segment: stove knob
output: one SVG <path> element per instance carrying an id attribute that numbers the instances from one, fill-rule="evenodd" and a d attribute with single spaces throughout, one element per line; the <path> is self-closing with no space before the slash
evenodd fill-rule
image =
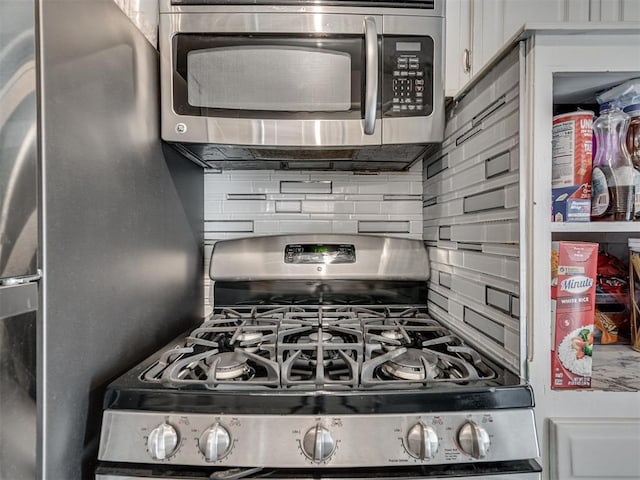
<path id="1" fill-rule="evenodd" d="M 489 449 L 491 443 L 490 438 L 486 430 L 474 422 L 472 421 L 467 421 L 460 429 L 457 436 L 459 445 L 464 452 L 477 459 L 485 458 Z"/>
<path id="2" fill-rule="evenodd" d="M 199 448 L 207 461 L 212 462 L 216 461 L 225 456 L 228 452 L 231 442 L 231 438 L 228 430 L 218 423 L 217 423 L 204 431 L 199 440 Z"/>
<path id="3" fill-rule="evenodd" d="M 407 438 L 407 449 L 411 455 L 422 460 L 426 459 L 430 459 L 434 457 L 438 448 L 438 439 L 436 431 L 432 427 L 427 426 L 420 422 L 416 424 L 408 431 Z"/>
<path id="4" fill-rule="evenodd" d="M 175 450 L 178 443 L 178 434 L 175 428 L 171 425 L 167 423 L 163 423 L 152 430 L 147 439 L 147 447 L 153 459 L 159 460 L 163 460 L 169 457 Z"/>
<path id="5" fill-rule="evenodd" d="M 312 461 L 319 462 L 325 460 L 331 456 L 335 447 L 335 443 L 330 431 L 320 425 L 316 425 L 304 434 L 302 447 L 305 453 Z"/>

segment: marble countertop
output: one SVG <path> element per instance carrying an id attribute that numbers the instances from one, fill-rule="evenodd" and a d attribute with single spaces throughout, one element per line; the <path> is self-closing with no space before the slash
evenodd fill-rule
<path id="1" fill-rule="evenodd" d="M 634 350 L 628 345 L 618 344 L 608 345 L 594 344 L 592 371 L 592 389 L 596 390 L 615 391 L 640 391 L 640 352 Z"/>

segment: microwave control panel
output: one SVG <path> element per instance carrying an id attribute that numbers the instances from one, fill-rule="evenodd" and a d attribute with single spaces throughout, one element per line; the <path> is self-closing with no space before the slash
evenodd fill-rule
<path id="1" fill-rule="evenodd" d="M 429 37 L 413 36 L 385 36 L 383 38 L 383 64 L 382 111 L 383 117 L 429 116 L 433 110 L 433 68 L 434 46 L 433 40 Z"/>

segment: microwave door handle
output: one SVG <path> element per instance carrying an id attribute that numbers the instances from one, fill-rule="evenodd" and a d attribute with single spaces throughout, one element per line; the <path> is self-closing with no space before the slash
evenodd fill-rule
<path id="1" fill-rule="evenodd" d="M 374 17 L 365 17 L 364 22 L 365 46 L 365 106 L 364 133 L 368 135 L 373 135 L 375 130 L 378 82 L 378 49 L 376 25 Z"/>

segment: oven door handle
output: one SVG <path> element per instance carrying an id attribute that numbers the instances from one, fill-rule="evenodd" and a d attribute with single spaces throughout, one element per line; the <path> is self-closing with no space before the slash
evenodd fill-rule
<path id="1" fill-rule="evenodd" d="M 364 133 L 367 135 L 373 135 L 375 130 L 378 84 L 378 45 L 376 23 L 374 17 L 365 17 L 363 22 L 364 26 L 365 46 L 365 106 Z"/>
<path id="2" fill-rule="evenodd" d="M 264 469 L 261 467 L 256 467 L 252 468 L 234 468 L 215 472 L 208 477 L 212 480 L 236 480 L 244 478 L 259 472 Z"/>

